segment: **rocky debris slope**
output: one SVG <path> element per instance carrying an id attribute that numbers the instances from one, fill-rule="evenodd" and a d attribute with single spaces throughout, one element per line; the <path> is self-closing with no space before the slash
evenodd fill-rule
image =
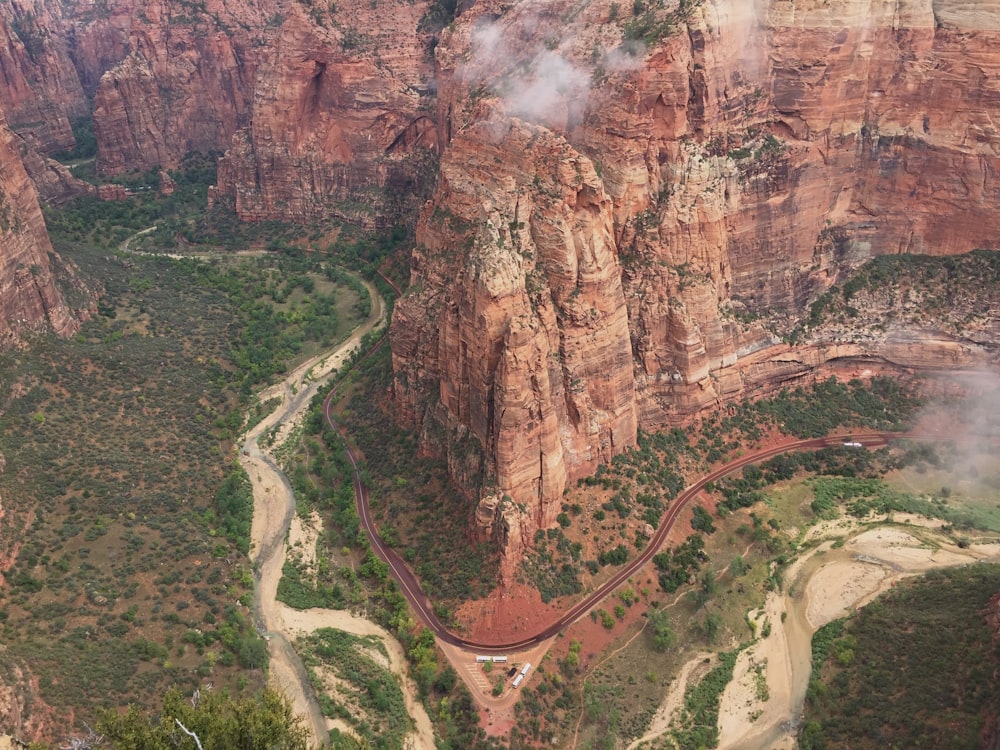
<path id="1" fill-rule="evenodd" d="M 448 138 L 438 191 L 420 219 L 409 295 L 398 305 L 392 327 L 396 396 L 407 418 L 422 430 L 426 447 L 445 452 L 457 481 L 484 500 L 478 517 L 487 529 L 505 516 L 502 528 L 548 526 L 563 487 L 633 442 L 636 430 L 675 424 L 721 402 L 769 391 L 847 357 L 887 366 L 960 366 L 995 359 L 989 348 L 956 360 L 940 326 L 901 326 L 885 336 L 809 334 L 792 345 L 787 338 L 811 302 L 873 255 L 906 252 L 953 254 L 996 245 L 1000 227 L 1000 136 L 993 124 L 1000 112 L 998 3 L 907 0 L 891 3 L 801 0 L 687 0 L 674 4 L 557 1 L 550 3 L 479 4 L 466 11 L 438 45 L 440 126 Z"/>

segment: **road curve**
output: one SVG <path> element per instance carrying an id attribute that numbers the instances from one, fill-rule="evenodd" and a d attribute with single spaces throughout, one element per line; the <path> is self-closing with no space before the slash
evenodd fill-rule
<path id="1" fill-rule="evenodd" d="M 748 453 L 714 470 L 689 486 L 674 499 L 663 516 L 657 530 L 640 555 L 628 563 L 597 589 L 536 634 L 513 642 L 501 643 L 488 643 L 466 639 L 448 630 L 436 615 L 413 572 L 403 560 L 379 535 L 371 515 L 368 490 L 362 482 L 354 449 L 344 432 L 333 419 L 332 409 L 333 389 L 323 402 L 323 415 L 330 427 L 338 432 L 344 441 L 347 456 L 353 467 L 353 479 L 357 512 L 375 554 L 388 564 L 404 595 L 424 625 L 443 641 L 452 645 L 486 654 L 499 654 L 531 648 L 560 632 L 583 616 L 649 562 L 658 552 L 683 511 L 706 485 L 745 467 L 785 453 L 842 445 L 845 437 L 831 437 L 804 439 L 790 439 L 777 445 Z M 869 432 L 851 435 L 850 441 L 860 443 L 867 448 L 884 446 L 894 439 L 922 437 L 915 434 L 899 432 Z"/>

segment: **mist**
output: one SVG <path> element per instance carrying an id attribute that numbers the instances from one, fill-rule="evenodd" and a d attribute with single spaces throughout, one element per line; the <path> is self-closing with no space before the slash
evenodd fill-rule
<path id="1" fill-rule="evenodd" d="M 469 57 L 457 73 L 468 87 L 486 86 L 501 99 L 508 114 L 538 124 L 558 129 L 565 129 L 586 110 L 597 78 L 603 74 L 637 70 L 642 67 L 645 50 L 640 44 L 626 51 L 620 48 L 602 51 L 596 43 L 586 61 L 580 60 L 582 44 L 575 28 L 554 26 L 555 20 L 532 11 L 514 15 L 501 21 L 480 21 L 471 32 Z"/>

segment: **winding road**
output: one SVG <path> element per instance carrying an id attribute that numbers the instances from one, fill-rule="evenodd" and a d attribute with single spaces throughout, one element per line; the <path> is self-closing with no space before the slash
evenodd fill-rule
<path id="1" fill-rule="evenodd" d="M 556 620 L 535 634 L 516 641 L 503 643 L 488 643 L 466 639 L 448 630 L 436 615 L 413 572 L 397 553 L 379 536 L 370 511 L 368 490 L 361 480 L 356 455 L 348 439 L 332 418 L 332 391 L 323 402 L 324 416 L 329 425 L 340 433 L 346 445 L 346 452 L 354 470 L 354 486 L 357 511 L 375 554 L 388 564 L 404 595 L 423 624 L 445 643 L 482 654 L 504 654 L 532 648 L 559 633 L 587 613 L 650 561 L 658 552 L 683 511 L 707 485 L 748 465 L 755 464 L 785 453 L 808 450 L 843 444 L 845 437 L 830 437 L 801 440 L 792 439 L 774 446 L 748 453 L 710 472 L 688 487 L 673 501 L 661 520 L 659 527 L 641 554 L 623 567 L 592 593 L 565 612 Z M 848 439 L 865 447 L 880 447 L 895 439 L 917 436 L 906 433 L 871 432 L 853 435 Z"/>

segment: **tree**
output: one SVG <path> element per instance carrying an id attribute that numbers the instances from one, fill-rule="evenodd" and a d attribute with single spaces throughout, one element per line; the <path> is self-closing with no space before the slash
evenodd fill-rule
<path id="1" fill-rule="evenodd" d="M 717 613 L 708 613 L 702 626 L 707 640 L 711 643 L 716 643 L 720 634 L 723 625 L 723 621 L 721 615 Z"/>
<path id="2" fill-rule="evenodd" d="M 677 642 L 677 636 L 666 610 L 662 608 L 649 609 L 648 618 L 653 630 L 653 645 L 656 650 L 662 652 L 666 651 L 675 646 Z"/>
<path id="3" fill-rule="evenodd" d="M 165 695 L 160 715 L 153 716 L 132 705 L 123 713 L 111 709 L 100 718 L 98 728 L 112 748 L 142 748 L 146 750 L 196 750 L 199 746 L 204 750 L 308 750 L 308 731 L 292 712 L 291 705 L 281 693 L 269 688 L 252 697 L 232 698 L 225 691 L 200 693 L 196 691 L 194 698 L 186 699 L 178 688 L 173 688 Z"/>

